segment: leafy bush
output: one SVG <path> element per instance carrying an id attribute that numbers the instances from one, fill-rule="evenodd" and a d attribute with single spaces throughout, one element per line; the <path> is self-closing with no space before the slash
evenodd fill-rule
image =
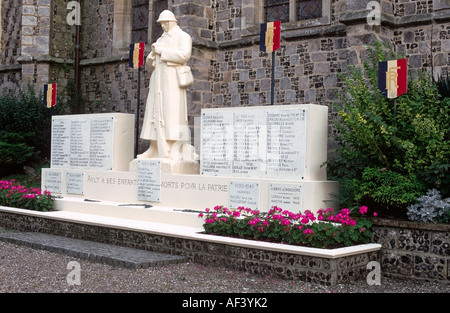
<path id="1" fill-rule="evenodd" d="M 414 176 L 410 177 L 407 177 L 393 171 L 367 167 L 364 169 L 360 183 L 356 193 L 356 201 L 373 203 L 373 205 L 382 209 L 390 210 L 394 209 L 403 211 L 409 203 L 414 203 L 418 196 L 423 194 L 424 187 Z"/>
<path id="2" fill-rule="evenodd" d="M 46 191 L 42 192 L 39 188 L 32 187 L 28 188 L 19 184 L 16 184 L 14 180 L 9 181 L 0 181 L 0 205 L 10 207 L 16 208 L 20 208 L 44 212 L 51 211 L 53 206 L 54 198 L 50 193 Z"/>
<path id="3" fill-rule="evenodd" d="M 47 108 L 43 105 L 42 95 L 36 94 L 33 86 L 29 85 L 27 90 L 21 91 L 4 90 L 0 96 L 0 163 L 7 166 L 1 166 L 0 171 L 0 177 L 15 173 L 25 165 L 33 163 L 50 157 L 51 132 L 51 114 L 58 114 L 67 111 L 67 106 L 63 101 L 51 110 Z"/>
<path id="4" fill-rule="evenodd" d="M 355 245 L 369 242 L 371 237 L 371 222 L 360 217 L 367 213 L 367 207 L 361 207 L 359 211 L 361 216 L 357 218 L 350 218 L 350 209 L 343 209 L 334 215 L 333 209 L 319 210 L 317 216 L 308 210 L 296 214 L 278 207 L 274 207 L 266 213 L 241 207 L 234 210 L 221 206 L 216 206 L 213 211 L 206 209 L 206 215 L 200 212 L 199 217 L 205 220 L 204 226 L 205 233 L 217 235 L 259 240 L 320 248 L 332 248 Z"/>
<path id="5" fill-rule="evenodd" d="M 403 208 L 414 203 L 413 195 L 418 190 L 425 190 L 438 187 L 444 193 L 445 182 L 450 181 L 449 161 L 450 157 L 450 98 L 442 98 L 428 73 L 420 72 L 417 78 L 409 79 L 408 92 L 396 99 L 387 99 L 378 88 L 378 62 L 396 58 L 379 43 L 376 43 L 373 48 L 369 48 L 369 56 L 362 68 L 350 67 L 349 72 L 341 76 L 344 88 L 340 95 L 340 104 L 337 108 L 338 118 L 335 123 L 338 133 L 336 137 L 338 147 L 327 163 L 330 179 L 351 182 L 344 185 L 346 193 L 354 193 L 353 199 L 347 196 L 349 202 L 356 201 L 358 205 L 371 205 L 362 201 L 369 199 L 360 195 L 370 195 L 370 199 L 378 198 L 377 205 L 386 208 L 393 208 L 400 203 Z M 396 179 L 412 194 L 396 193 L 389 195 L 388 188 L 379 181 L 383 175 L 385 179 Z M 388 171 L 384 174 L 377 174 L 375 169 Z M 367 175 L 369 172 L 373 174 L 370 179 Z M 425 188 L 418 188 L 422 183 Z M 370 182 L 371 178 L 378 179 Z"/>
<path id="6" fill-rule="evenodd" d="M 40 154 L 40 152 L 43 157 L 49 148 L 49 142 L 50 132 L 49 126 L 50 113 L 44 107 L 41 100 L 37 97 L 33 89 L 29 87 L 28 91 L 15 93 L 11 91 L 3 93 L 0 99 L 0 162 L 6 166 L 2 166 L 0 173 L 2 176 L 14 172 L 23 165 L 36 161 Z"/>
<path id="7" fill-rule="evenodd" d="M 443 222 L 448 223 L 450 215 L 450 204 L 442 200 L 442 197 L 439 191 L 435 189 L 432 189 L 422 196 L 417 199 L 418 203 L 407 207 L 407 214 L 408 218 L 412 221 L 425 222 Z"/>

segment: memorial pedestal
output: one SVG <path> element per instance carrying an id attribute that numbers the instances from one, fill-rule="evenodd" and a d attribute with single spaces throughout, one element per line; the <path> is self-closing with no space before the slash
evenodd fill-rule
<path id="1" fill-rule="evenodd" d="M 196 219 L 197 213 L 220 204 L 232 208 L 242 206 L 266 212 L 274 205 L 294 212 L 308 210 L 315 212 L 322 208 L 338 208 L 339 183 L 326 180 L 326 169 L 320 166 L 326 161 L 328 111 L 326 107 L 315 105 L 282 106 L 217 109 L 202 110 L 201 163 L 186 161 L 179 162 L 168 159 L 133 159 L 134 119 L 132 115 L 108 114 L 77 116 L 54 117 L 52 129 L 52 168 L 42 170 L 42 187 L 60 197 L 55 202 L 56 210 L 66 210 L 173 224 L 178 223 L 194 226 L 201 226 L 201 219 Z"/>

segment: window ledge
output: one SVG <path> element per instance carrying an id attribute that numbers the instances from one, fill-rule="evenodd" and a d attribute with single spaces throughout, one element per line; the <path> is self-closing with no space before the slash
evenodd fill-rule
<path id="1" fill-rule="evenodd" d="M 396 27 L 401 27 L 424 24 L 428 24 L 434 21 L 444 22 L 445 21 L 450 20 L 450 10 L 446 10 L 441 12 L 433 13 L 428 13 L 412 15 L 405 16 L 399 17 L 395 17 L 389 14 L 381 13 L 381 25 L 391 26 Z M 341 13 L 339 17 L 339 22 L 348 25 L 358 23 L 366 23 L 368 14 L 372 11 L 370 10 L 361 10 L 363 11 Z"/>

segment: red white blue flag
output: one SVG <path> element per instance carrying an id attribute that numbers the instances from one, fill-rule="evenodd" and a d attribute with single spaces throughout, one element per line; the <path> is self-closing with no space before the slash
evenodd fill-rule
<path id="1" fill-rule="evenodd" d="M 129 62 L 129 66 L 132 68 L 137 69 L 144 65 L 144 57 L 145 43 L 140 43 L 130 44 Z"/>
<path id="2" fill-rule="evenodd" d="M 47 108 L 51 108 L 55 106 L 56 104 L 56 100 L 57 84 L 48 84 L 44 85 L 44 102 L 43 100 L 44 106 L 46 106 Z"/>
<path id="3" fill-rule="evenodd" d="M 391 99 L 396 98 L 403 94 L 407 92 L 407 58 L 398 60 L 379 62 L 379 83 L 378 81 L 379 88 L 384 96 Z"/>
<path id="4" fill-rule="evenodd" d="M 280 48 L 281 30 L 281 21 L 276 21 L 274 22 L 270 22 L 261 24 L 260 31 L 260 50 L 264 52 L 269 53 L 273 52 Z"/>

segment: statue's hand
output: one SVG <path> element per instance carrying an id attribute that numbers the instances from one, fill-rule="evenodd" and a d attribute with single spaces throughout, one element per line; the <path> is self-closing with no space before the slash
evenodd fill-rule
<path id="1" fill-rule="evenodd" d="M 163 52 L 162 51 L 161 45 L 155 43 L 150 47 L 152 47 L 152 51 L 157 54 L 159 55 Z"/>

